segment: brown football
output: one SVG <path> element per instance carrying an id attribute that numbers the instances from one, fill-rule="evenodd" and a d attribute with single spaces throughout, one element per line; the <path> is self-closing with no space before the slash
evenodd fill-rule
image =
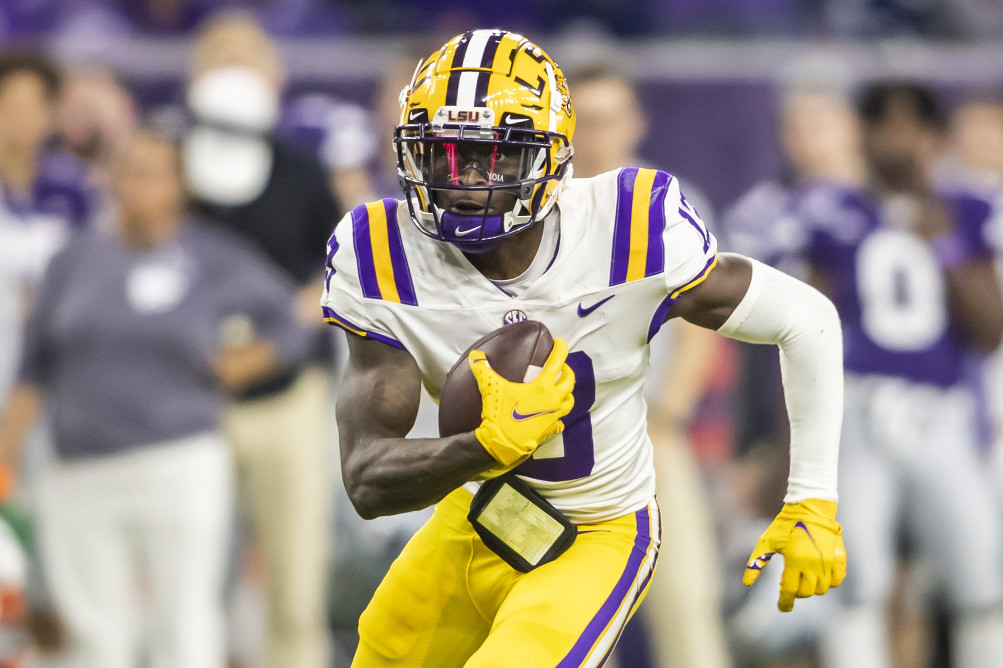
<path id="1" fill-rule="evenodd" d="M 440 396 L 438 419 L 440 436 L 448 436 L 471 431 L 480 426 L 482 405 L 480 392 L 468 362 L 469 351 L 476 349 L 483 351 L 491 367 L 507 380 L 518 382 L 529 380 L 539 372 L 553 348 L 553 338 L 546 326 L 537 321 L 525 320 L 517 323 L 503 326 L 489 333 L 472 344 L 459 358 L 447 375 Z"/>

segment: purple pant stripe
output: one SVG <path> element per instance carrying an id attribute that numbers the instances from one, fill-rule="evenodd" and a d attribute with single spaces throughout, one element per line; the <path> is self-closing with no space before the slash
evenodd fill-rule
<path id="1" fill-rule="evenodd" d="M 616 213 L 615 214 L 610 285 L 618 285 L 626 282 L 626 278 L 630 254 L 630 229 L 632 209 L 633 190 L 638 168 L 627 168 L 622 170 L 618 176 Z"/>
<path id="2" fill-rule="evenodd" d="M 635 601 L 645 591 L 653 575 L 660 552 L 656 551 L 649 571 L 637 592 L 635 596 Z M 604 655 L 602 660 L 599 665 L 603 665 L 609 658 L 618 643 L 626 624 L 623 624 L 618 632 L 616 640 L 610 646 Z M 659 544 L 661 540 L 661 521 L 659 516 L 659 522 L 657 527 Z M 637 603 L 631 602 L 631 607 Z"/>
<path id="3" fill-rule="evenodd" d="M 584 662 L 593 646 L 597 643 L 611 621 L 624 604 L 633 605 L 633 601 L 624 603 L 630 595 L 632 586 L 637 577 L 651 542 L 649 530 L 649 513 L 647 507 L 635 513 L 637 525 L 637 535 L 624 571 L 608 597 L 571 650 L 558 664 L 558 668 L 569 668 L 579 666 Z"/>

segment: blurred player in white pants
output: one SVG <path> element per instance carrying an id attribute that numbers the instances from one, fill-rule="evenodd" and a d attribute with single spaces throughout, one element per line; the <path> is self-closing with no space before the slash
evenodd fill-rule
<path id="1" fill-rule="evenodd" d="M 939 179 L 977 190 L 996 203 L 996 216 L 987 225 L 987 234 L 996 252 L 997 276 L 1003 275 L 1003 98 L 982 95 L 969 100 L 953 112 L 950 127 L 953 152 L 937 164 L 937 175 Z M 990 418 L 993 423 L 993 435 L 995 442 L 991 459 L 1001 496 L 1003 499 L 1003 347 L 995 352 L 988 365 L 986 378 Z"/>
<path id="2" fill-rule="evenodd" d="M 917 85 L 876 85 L 863 94 L 860 105 L 871 186 L 865 189 L 820 184 L 803 191 L 794 210 L 804 236 L 803 254 L 814 282 L 831 297 L 840 312 L 845 340 L 846 394 L 840 472 L 844 484 L 840 500 L 847 527 L 844 536 L 848 551 L 856 556 L 839 599 L 844 606 L 823 625 L 823 655 L 831 668 L 882 668 L 890 665 L 887 630 L 887 610 L 901 530 L 910 537 L 934 588 L 942 589 L 953 612 L 952 657 L 959 668 L 990 668 L 1003 664 L 1003 569 L 999 507 L 979 458 L 975 410 L 977 398 L 965 382 L 965 362 L 974 350 L 990 350 L 998 344 L 1003 327 L 1003 305 L 983 232 L 992 212 L 989 203 L 962 191 L 938 191 L 931 185 L 930 167 L 938 149 L 942 117 L 935 95 Z"/>
<path id="3" fill-rule="evenodd" d="M 113 179 L 119 224 L 113 233 L 94 232 L 78 237 L 51 262 L 27 327 L 19 377 L 0 414 L 0 463 L 17 470 L 27 433 L 46 406 L 51 408 L 56 461 L 41 475 L 38 506 L 42 559 L 54 602 L 70 636 L 69 659 L 75 668 L 219 668 L 224 665 L 222 592 L 232 510 L 232 468 L 230 452 L 220 433 L 225 390 L 233 393 L 304 356 L 309 339 L 292 314 L 293 289 L 271 265 L 231 236 L 185 224 L 182 182 L 177 148 L 162 136 L 146 133 L 132 139 L 118 158 Z M 240 346 L 228 343 L 222 332 L 235 317 L 249 322 L 260 335 Z"/>

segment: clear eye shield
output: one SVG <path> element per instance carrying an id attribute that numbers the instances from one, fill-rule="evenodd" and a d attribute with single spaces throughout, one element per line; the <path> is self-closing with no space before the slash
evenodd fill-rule
<path id="1" fill-rule="evenodd" d="M 501 129 L 446 125 L 442 126 L 404 126 L 399 129 L 396 140 L 403 164 L 409 168 L 414 183 L 436 188 L 448 187 L 477 188 L 502 186 L 513 189 L 526 182 L 534 181 L 545 163 L 551 140 L 544 133 L 512 128 Z M 479 177 L 474 179 L 470 172 Z"/>
<path id="2" fill-rule="evenodd" d="M 517 186 L 532 175 L 534 160 L 541 149 L 529 147 L 515 147 L 502 142 L 482 141 L 449 141 L 419 142 L 410 147 L 413 151 L 412 157 L 418 172 L 430 186 L 461 186 L 492 185 Z"/>

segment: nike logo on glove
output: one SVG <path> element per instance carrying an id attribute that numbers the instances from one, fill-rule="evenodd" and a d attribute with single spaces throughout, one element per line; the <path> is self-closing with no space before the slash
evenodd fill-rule
<path id="1" fill-rule="evenodd" d="M 517 421 L 527 420 L 538 416 L 549 414 L 557 412 L 556 410 L 552 410 L 535 412 L 527 414 L 518 413 L 517 407 L 513 407 L 512 414 L 512 418 Z"/>
<path id="2" fill-rule="evenodd" d="M 794 530 L 799 528 L 804 531 L 811 541 L 817 548 L 815 541 L 808 528 L 803 521 L 797 521 L 794 525 L 791 531 L 792 534 Z"/>
<path id="3" fill-rule="evenodd" d="M 580 302 L 577 308 L 577 312 L 578 316 L 583 318 L 589 315 L 605 303 L 612 299 L 616 294 L 607 297 L 588 307 L 584 307 Z"/>

